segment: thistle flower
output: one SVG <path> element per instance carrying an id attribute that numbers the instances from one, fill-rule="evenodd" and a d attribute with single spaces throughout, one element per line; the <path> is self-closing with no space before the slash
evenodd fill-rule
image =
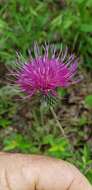
<path id="1" fill-rule="evenodd" d="M 15 77 L 15 84 L 19 87 L 20 91 L 24 92 L 26 94 L 30 97 L 36 93 L 37 92 L 41 92 L 43 95 L 48 96 L 48 94 L 51 94 L 52 96 L 56 96 L 57 93 L 56 92 L 58 87 L 65 88 L 66 88 L 71 85 L 78 82 L 80 80 L 76 78 L 78 64 L 78 60 L 73 54 L 69 55 L 68 56 L 68 52 L 67 47 L 64 53 L 63 53 L 62 49 L 57 56 L 57 50 L 55 46 L 53 45 L 46 45 L 40 48 L 36 43 L 34 46 L 34 57 L 30 54 L 29 60 L 24 63 L 22 61 L 18 61 L 16 64 L 16 68 L 11 71 L 11 75 Z"/>

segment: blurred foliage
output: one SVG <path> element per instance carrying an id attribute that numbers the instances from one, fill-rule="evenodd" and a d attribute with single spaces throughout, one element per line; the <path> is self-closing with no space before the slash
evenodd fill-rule
<path id="1" fill-rule="evenodd" d="M 92 108 L 92 95 L 89 95 L 85 97 L 85 104 L 90 107 Z"/>
<path id="2" fill-rule="evenodd" d="M 34 41 L 41 43 L 48 41 L 52 43 L 56 43 L 57 47 L 62 42 L 70 47 L 72 51 L 76 51 L 77 55 L 81 55 L 84 64 L 91 68 L 92 68 L 92 31 L 92 0 L 68 0 L 63 3 L 63 1 L 48 0 L 46 1 L 36 0 L 32 1 L 28 0 L 8 0 L 3 3 L 3 1 L 0 5 L 0 33 L 2 37 L 0 40 L 0 52 L 1 60 L 6 63 L 11 63 L 15 56 L 15 50 L 22 51 L 23 55 L 27 53 L 27 51 L 32 45 Z"/>
<path id="3" fill-rule="evenodd" d="M 67 1 L 59 0 L 14 0 L 1 0 L 0 4 L 0 64 L 6 65 L 9 64 L 14 65 L 15 59 L 15 52 L 20 51 L 26 57 L 29 51 L 27 50 L 33 47 L 34 40 L 41 44 L 45 41 L 56 44 L 59 49 L 62 43 L 68 46 L 70 50 L 74 52 L 81 57 L 81 62 L 84 64 L 82 65 L 92 69 L 92 0 L 65 0 Z M 65 129 L 70 136 L 70 141 L 62 137 L 57 126 L 51 116 L 49 112 L 49 108 L 45 108 L 45 110 L 33 101 L 29 102 L 28 105 L 24 101 L 22 104 L 15 98 L 18 97 L 18 92 L 14 89 L 8 85 L 2 84 L 0 91 L 0 148 L 5 151 L 15 152 L 30 153 L 36 153 L 48 155 L 67 160 L 79 167 L 83 173 L 87 176 L 92 184 L 92 144 L 90 147 L 89 139 L 85 140 L 85 135 L 87 139 L 88 137 L 89 131 L 85 131 L 86 127 L 88 124 L 92 126 L 92 122 L 88 122 L 88 118 L 86 115 L 82 116 L 80 114 L 78 120 L 75 120 L 75 123 L 72 129 L 72 121 L 71 124 L 71 128 L 65 127 Z M 83 104 L 85 105 L 85 109 L 92 108 L 92 93 L 86 96 L 83 100 Z M 66 90 L 58 89 L 59 96 L 64 97 L 67 105 L 67 94 Z M 60 106 L 62 110 L 63 103 L 60 102 Z M 59 106 L 59 102 L 56 108 L 56 113 Z M 72 139 L 72 133 L 76 136 Z M 3 79 L 3 73 L 0 73 Z"/>

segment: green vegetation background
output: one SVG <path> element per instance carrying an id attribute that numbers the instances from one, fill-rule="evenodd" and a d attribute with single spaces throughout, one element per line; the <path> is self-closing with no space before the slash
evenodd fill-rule
<path id="1" fill-rule="evenodd" d="M 26 57 L 28 53 L 28 49 L 32 47 L 34 40 L 41 44 L 45 41 L 56 44 L 58 49 L 62 43 L 69 47 L 70 51 L 75 52 L 77 56 L 80 56 L 81 63 L 79 67 L 80 72 L 86 73 L 83 75 L 90 76 L 92 73 L 92 0 L 45 0 L 1 0 L 0 3 L 0 149 L 6 151 L 15 152 L 44 154 L 67 160 L 79 167 L 83 173 L 87 176 L 92 184 L 92 90 L 90 89 L 89 93 L 86 93 L 83 97 L 82 101 L 84 108 L 88 110 L 88 115 L 78 116 L 77 119 L 72 122 L 68 125 L 67 117 L 64 116 L 67 124 L 63 123 L 61 117 L 63 117 L 62 112 L 60 116 L 60 111 L 63 110 L 63 106 L 70 109 L 68 104 L 66 100 L 65 105 L 63 101 L 67 96 L 70 92 L 71 95 L 72 89 L 68 92 L 59 89 L 59 93 L 63 100 L 58 103 L 55 108 L 56 113 L 58 118 L 64 127 L 64 129 L 68 137 L 67 139 L 63 137 L 58 128 L 50 112 L 49 108 L 43 108 L 40 104 L 39 97 L 34 98 L 28 102 L 26 101 L 22 102 L 18 100 L 18 95 L 14 89 L 8 85 L 7 78 L 7 65 L 13 65 L 16 58 L 15 52 L 19 51 Z M 91 84 L 92 80 L 87 77 L 86 78 L 89 85 L 89 79 Z M 76 94 L 72 95 L 76 97 Z M 80 92 L 82 90 L 80 87 Z M 78 88 L 78 86 L 74 88 Z"/>

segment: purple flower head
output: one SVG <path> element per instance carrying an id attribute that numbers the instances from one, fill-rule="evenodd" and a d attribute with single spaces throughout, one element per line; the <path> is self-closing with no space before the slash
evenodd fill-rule
<path id="1" fill-rule="evenodd" d="M 65 88 L 79 81 L 78 80 L 76 77 L 77 72 L 78 62 L 78 61 L 73 54 L 69 55 L 68 56 L 67 47 L 64 53 L 63 53 L 62 49 L 59 53 L 56 52 L 58 52 L 55 46 L 53 45 L 46 45 L 40 48 L 36 43 L 34 46 L 34 57 L 31 56 L 33 55 L 30 55 L 29 60 L 24 63 L 24 64 L 21 62 L 17 62 L 17 66 L 11 73 L 12 76 L 15 76 L 15 82 L 18 86 L 21 91 L 25 93 L 30 97 L 35 93 L 37 92 L 41 92 L 44 95 L 48 95 L 48 93 L 52 94 L 53 96 L 56 95 L 56 91 L 58 87 Z"/>

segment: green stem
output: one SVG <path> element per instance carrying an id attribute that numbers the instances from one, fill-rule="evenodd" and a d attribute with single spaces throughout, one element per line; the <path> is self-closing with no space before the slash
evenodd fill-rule
<path id="1" fill-rule="evenodd" d="M 58 119 L 56 114 L 53 108 L 53 107 L 50 106 L 50 110 L 57 124 L 57 125 L 61 132 L 64 137 L 67 138 L 65 134 L 64 130 L 61 124 Z"/>

